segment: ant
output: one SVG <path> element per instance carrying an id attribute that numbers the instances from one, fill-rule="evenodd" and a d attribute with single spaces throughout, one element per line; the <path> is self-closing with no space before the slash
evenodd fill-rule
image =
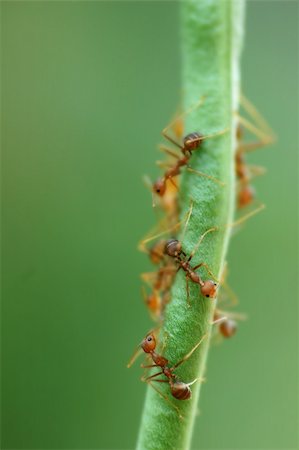
<path id="1" fill-rule="evenodd" d="M 186 274 L 187 297 L 189 300 L 189 288 L 188 281 L 190 280 L 200 286 L 200 290 L 202 295 L 208 298 L 215 298 L 217 293 L 218 284 L 214 281 L 210 280 L 203 281 L 200 276 L 195 270 L 199 269 L 201 267 L 205 267 L 207 271 L 212 274 L 205 263 L 201 263 L 192 268 L 190 262 L 193 257 L 195 253 L 194 250 L 188 258 L 187 257 L 186 253 L 182 251 L 182 243 L 176 239 L 171 239 L 167 241 L 165 248 L 165 253 L 169 256 L 174 258 L 178 265 L 177 271 L 183 269 Z M 207 230 L 206 234 L 217 229 L 216 227 Z"/>
<path id="2" fill-rule="evenodd" d="M 169 264 L 160 268 L 159 268 L 157 272 L 150 272 L 141 274 L 141 278 L 145 281 L 150 283 L 152 287 L 152 293 L 148 295 L 147 294 L 144 288 L 142 288 L 142 293 L 145 303 L 150 311 L 152 316 L 156 320 L 162 320 L 164 310 L 166 305 L 170 299 L 170 291 L 176 271 L 176 268 L 171 264 Z"/>
<path id="3" fill-rule="evenodd" d="M 254 176 L 262 175 L 265 171 L 263 168 L 254 166 L 247 166 L 245 159 L 245 153 L 253 151 L 259 148 L 270 144 L 274 142 L 276 138 L 273 132 L 265 120 L 248 99 L 241 95 L 241 106 L 254 121 L 253 125 L 251 122 L 237 114 L 237 116 L 239 123 L 237 127 L 237 139 L 238 145 L 235 157 L 236 175 L 239 181 L 239 190 L 237 200 L 237 204 L 238 208 L 242 208 L 252 203 L 255 197 L 255 191 L 251 185 L 250 182 Z M 256 136 L 259 140 L 251 142 L 244 142 L 244 129 L 246 129 Z"/>
<path id="4" fill-rule="evenodd" d="M 170 301 L 170 293 L 169 291 L 172 284 L 176 269 L 172 262 L 166 261 L 164 251 L 166 240 L 164 239 L 160 239 L 151 246 L 152 247 L 147 248 L 144 243 L 146 240 L 142 241 L 139 245 L 139 249 L 147 253 L 151 262 L 156 265 L 161 264 L 163 265 L 154 272 L 141 273 L 142 280 L 149 284 L 152 289 L 152 294 L 147 294 L 143 286 L 142 289 L 142 294 L 144 301 L 152 316 L 156 320 L 162 320 L 165 305 Z"/>
<path id="5" fill-rule="evenodd" d="M 161 264 L 163 265 L 154 272 L 141 273 L 141 278 L 152 287 L 152 293 L 148 295 L 143 287 L 142 289 L 142 293 L 145 303 L 154 319 L 162 320 L 165 306 L 170 301 L 170 290 L 176 271 L 175 265 L 170 261 L 165 258 L 164 248 L 167 241 L 166 239 L 160 239 L 154 243 L 151 247 L 147 248 L 146 244 L 154 239 L 158 238 L 169 231 L 173 231 L 179 227 L 181 223 L 176 223 L 173 227 L 154 236 L 145 238 L 138 244 L 138 249 L 148 254 L 150 261 L 156 265 Z"/>
<path id="6" fill-rule="evenodd" d="M 246 320 L 247 316 L 243 314 L 239 313 L 233 313 L 225 311 L 225 312 L 217 308 L 216 307 L 214 314 L 214 323 L 217 323 L 219 332 L 224 338 L 229 338 L 233 336 L 234 336 L 237 331 L 238 327 L 237 321 L 241 320 L 242 321 Z"/>
<path id="7" fill-rule="evenodd" d="M 187 400 L 191 398 L 192 394 L 190 387 L 201 378 L 195 378 L 191 383 L 186 383 L 180 380 L 175 371 L 179 366 L 189 359 L 194 352 L 200 345 L 206 337 L 206 333 L 197 344 L 193 347 L 189 353 L 184 356 L 181 360 L 172 366 L 169 364 L 169 360 L 155 351 L 157 346 L 156 339 L 153 332 L 150 332 L 142 341 L 140 345 L 142 350 L 151 357 L 153 364 L 147 365 L 141 365 L 141 367 L 147 369 L 156 367 L 161 369 L 161 371 L 142 379 L 142 381 L 146 382 L 152 386 L 158 393 L 162 397 L 175 408 L 181 418 L 179 408 L 170 401 L 167 396 L 166 396 L 151 383 L 153 382 L 168 383 L 169 385 L 172 396 L 178 400 Z M 128 368 L 132 365 L 136 358 L 136 351 L 127 366 Z M 155 378 L 160 375 L 165 375 L 166 379 L 157 379 Z"/>
<path id="8" fill-rule="evenodd" d="M 225 321 L 221 321 L 218 326 L 218 329 L 221 335 L 225 338 L 229 338 L 233 336 L 236 333 L 237 329 L 237 322 L 232 318 L 228 317 Z M 216 321 L 222 318 L 223 317 L 220 311 L 216 309 L 214 315 L 214 321 Z"/>
<path id="9" fill-rule="evenodd" d="M 145 246 L 144 242 L 148 241 L 145 239 L 140 242 L 138 246 L 139 250 L 140 250 L 147 253 L 151 262 L 156 265 L 157 265 L 163 261 L 164 257 L 164 249 L 166 241 L 165 239 L 161 239 L 153 244 L 149 249 Z"/>
<path id="10" fill-rule="evenodd" d="M 186 273 L 186 281 L 187 299 L 189 303 L 189 280 L 199 285 L 200 289 L 202 295 L 208 298 L 215 298 L 217 293 L 218 283 L 212 280 L 203 281 L 198 272 L 194 272 L 201 267 L 205 267 L 207 271 L 211 276 L 212 278 L 216 280 L 214 276 L 207 265 L 203 262 L 193 267 L 192 267 L 190 263 L 192 259 L 206 235 L 211 232 L 219 229 L 216 226 L 207 230 L 200 238 L 188 258 L 187 255 L 182 249 L 182 242 L 176 239 L 171 239 L 166 242 L 164 252 L 167 255 L 174 259 L 177 264 L 177 272 L 181 269 Z M 185 233 L 193 210 L 193 202 L 191 202 L 191 206 L 188 215 L 183 232 L 183 237 Z"/>
<path id="11" fill-rule="evenodd" d="M 189 171 L 205 177 L 221 185 L 225 184 L 211 176 L 195 170 L 189 167 L 189 161 L 192 155 L 193 151 L 199 149 L 204 140 L 227 133 L 228 128 L 218 132 L 208 135 L 203 135 L 197 131 L 187 134 L 183 139 L 183 143 L 181 144 L 167 133 L 169 129 L 178 120 L 202 104 L 205 98 L 202 98 L 198 103 L 183 114 L 177 119 L 165 128 L 163 129 L 162 134 L 164 138 L 180 149 L 182 154 L 181 156 L 165 146 L 160 146 L 160 149 L 169 155 L 175 158 L 176 162 L 169 167 L 165 172 L 163 176 L 153 183 L 152 190 L 160 197 L 164 196 L 168 187 L 168 180 L 178 190 L 177 184 L 174 182 L 173 178 L 181 174 L 182 167 L 187 166 Z M 180 125 L 180 131 L 182 128 Z M 165 163 L 161 164 L 165 166 Z"/>

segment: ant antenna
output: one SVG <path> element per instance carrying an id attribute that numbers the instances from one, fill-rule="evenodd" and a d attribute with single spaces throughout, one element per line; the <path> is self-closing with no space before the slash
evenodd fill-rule
<path id="1" fill-rule="evenodd" d="M 273 140 L 273 138 L 268 135 L 264 132 L 259 129 L 249 121 L 241 116 L 240 115 L 240 114 L 236 112 L 235 115 L 240 123 L 247 129 L 252 133 L 261 139 L 261 141 L 265 144 L 270 144 Z"/>
<path id="2" fill-rule="evenodd" d="M 222 135 L 226 133 L 230 130 L 230 127 L 228 127 L 224 128 L 224 129 L 211 134 L 205 135 L 200 137 L 200 140 L 204 140 L 208 139 Z"/>
<path id="3" fill-rule="evenodd" d="M 190 261 L 193 257 L 195 253 L 196 253 L 202 242 L 208 233 L 213 232 L 219 230 L 219 227 L 213 227 L 207 230 L 200 236 L 199 240 L 192 251 L 188 259 Z"/>
<path id="4" fill-rule="evenodd" d="M 167 132 L 178 120 L 180 120 L 190 113 L 203 105 L 205 100 L 205 96 L 201 96 L 199 100 L 193 105 L 185 111 L 179 115 L 172 121 L 171 120 L 170 124 L 163 129 L 163 134 Z"/>
<path id="5" fill-rule="evenodd" d="M 198 343 L 193 347 L 189 353 L 184 356 L 181 360 L 172 367 L 172 369 L 175 369 L 182 364 L 191 357 L 191 356 L 194 352 L 201 344 L 207 336 L 207 334 L 204 334 Z"/>
<path id="6" fill-rule="evenodd" d="M 142 342 L 142 340 L 134 352 L 132 356 L 127 364 L 127 368 L 130 368 L 134 363 L 138 357 L 139 357 L 142 352 L 142 348 L 140 346 Z"/>
<path id="7" fill-rule="evenodd" d="M 190 167 L 187 167 L 187 169 L 188 171 L 211 180 L 212 181 L 224 187 L 227 184 L 210 175 L 206 174 L 205 173 L 194 169 Z"/>
<path id="8" fill-rule="evenodd" d="M 138 344 L 138 345 L 132 356 L 129 361 L 127 365 L 127 368 L 130 368 L 134 363 L 139 356 L 143 351 L 141 347 L 143 340 Z M 148 332 L 147 335 L 152 334 L 153 334 L 158 330 L 160 329 L 160 326 L 157 326 Z"/>
<path id="9" fill-rule="evenodd" d="M 143 241 L 144 245 L 145 244 L 157 238 L 177 229 L 178 228 L 179 228 L 183 221 L 180 221 L 172 227 L 168 228 L 170 229 L 165 230 L 162 232 L 148 238 Z"/>
<path id="10" fill-rule="evenodd" d="M 173 139 L 172 137 L 167 134 L 168 130 L 179 120 L 181 119 L 194 110 L 198 108 L 204 103 L 205 98 L 206 97 L 202 96 L 199 101 L 192 106 L 176 118 L 167 126 L 163 129 L 162 134 L 164 137 L 177 147 L 183 150 L 184 147 Z"/>

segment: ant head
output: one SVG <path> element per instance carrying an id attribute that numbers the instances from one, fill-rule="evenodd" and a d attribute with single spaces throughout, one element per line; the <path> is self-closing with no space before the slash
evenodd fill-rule
<path id="1" fill-rule="evenodd" d="M 166 190 L 166 184 L 164 179 L 163 178 L 159 178 L 153 185 L 153 192 L 162 197 L 165 194 Z"/>
<path id="2" fill-rule="evenodd" d="M 202 286 L 201 289 L 202 296 L 203 295 L 208 298 L 215 298 L 216 296 L 218 284 L 211 280 L 206 280 Z"/>
<path id="3" fill-rule="evenodd" d="M 172 257 L 176 257 L 180 254 L 182 250 L 182 246 L 181 242 L 175 239 L 171 239 L 166 242 L 164 251 L 167 255 Z"/>
<path id="4" fill-rule="evenodd" d="M 191 151 L 197 149 L 200 145 L 202 141 L 202 137 L 203 137 L 200 133 L 196 132 L 192 133 L 191 133 L 185 136 L 183 141 L 184 145 L 184 149 L 187 150 Z"/>
<path id="5" fill-rule="evenodd" d="M 226 338 L 230 338 L 231 337 L 236 333 L 237 329 L 237 324 L 234 320 L 230 319 L 227 319 L 219 324 L 219 330 L 222 336 Z"/>
<path id="6" fill-rule="evenodd" d="M 240 191 L 238 197 L 238 206 L 241 207 L 239 208 L 244 207 L 252 203 L 253 199 L 254 199 L 255 193 L 254 189 L 249 185 L 245 185 Z"/>
<path id="7" fill-rule="evenodd" d="M 156 341 L 154 335 L 151 333 L 150 332 L 144 339 L 141 344 L 141 346 L 145 353 L 149 353 L 155 350 L 156 346 Z"/>

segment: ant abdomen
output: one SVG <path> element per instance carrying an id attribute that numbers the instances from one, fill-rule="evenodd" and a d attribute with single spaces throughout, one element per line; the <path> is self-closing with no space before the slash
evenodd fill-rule
<path id="1" fill-rule="evenodd" d="M 178 256 L 181 252 L 182 248 L 182 246 L 181 242 L 175 239 L 171 239 L 167 241 L 165 245 L 165 249 L 164 252 L 169 256 L 174 257 Z"/>
<path id="2" fill-rule="evenodd" d="M 187 151 L 191 151 L 197 149 L 200 145 L 202 141 L 203 135 L 197 132 L 193 132 L 185 136 L 183 140 L 184 146 L 184 150 Z"/>
<path id="3" fill-rule="evenodd" d="M 241 208 L 246 206 L 252 203 L 255 195 L 255 192 L 253 188 L 249 185 L 245 186 L 243 186 L 239 193 L 238 198 L 238 207 Z"/>
<path id="4" fill-rule="evenodd" d="M 222 336 L 226 338 L 230 338 L 231 337 L 235 334 L 237 330 L 237 326 L 236 322 L 232 319 L 227 319 L 227 320 L 219 324 L 219 330 Z"/>
<path id="5" fill-rule="evenodd" d="M 186 383 L 177 381 L 171 385 L 171 392 L 174 397 L 179 400 L 186 400 L 191 398 L 192 393 L 190 388 Z"/>
<path id="6" fill-rule="evenodd" d="M 156 293 L 151 293 L 153 294 L 148 295 L 146 299 L 146 304 L 150 311 L 154 313 L 158 311 L 161 304 L 161 300 L 160 296 Z"/>

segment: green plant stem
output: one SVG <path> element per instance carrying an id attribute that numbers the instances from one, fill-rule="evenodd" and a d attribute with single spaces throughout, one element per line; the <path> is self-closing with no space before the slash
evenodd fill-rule
<path id="1" fill-rule="evenodd" d="M 233 219 L 235 195 L 234 161 L 236 125 L 233 113 L 238 108 L 239 86 L 239 61 L 241 49 L 244 11 L 244 2 L 240 0 L 206 0 L 194 1 L 184 0 L 181 5 L 182 24 L 183 78 L 184 105 L 186 109 L 198 101 L 201 95 L 205 96 L 204 105 L 185 116 L 185 133 L 199 131 L 204 134 L 209 134 L 229 127 L 229 133 L 206 140 L 200 149 L 194 152 L 190 161 L 192 167 L 219 179 L 225 183 L 225 187 L 196 174 L 185 171 L 182 177 L 179 195 L 182 221 L 190 207 L 190 198 L 193 202 L 193 210 L 183 242 L 183 248 L 186 253 L 190 254 L 199 238 L 207 229 L 216 226 L 222 226 L 220 230 L 207 235 L 192 261 L 193 265 L 203 262 L 207 263 L 219 280 L 224 264 L 231 229 L 222 225 L 231 223 Z M 177 275 L 172 291 L 172 299 L 167 308 L 164 324 L 160 334 L 160 342 L 167 336 L 165 355 L 173 365 L 190 351 L 206 332 L 207 337 L 189 360 L 177 369 L 177 373 L 182 381 L 189 382 L 205 375 L 206 362 L 215 305 L 216 301 L 201 296 L 197 285 L 189 281 L 191 308 L 187 302 L 185 273 L 181 270 Z M 198 381 L 191 387 L 193 394 L 191 400 L 179 401 L 172 398 L 167 383 L 154 383 L 179 409 L 184 420 L 180 419 L 175 409 L 150 386 L 148 386 L 137 448 L 145 450 L 189 449 L 201 385 Z M 211 277 L 201 268 L 200 273 L 204 280 Z"/>

